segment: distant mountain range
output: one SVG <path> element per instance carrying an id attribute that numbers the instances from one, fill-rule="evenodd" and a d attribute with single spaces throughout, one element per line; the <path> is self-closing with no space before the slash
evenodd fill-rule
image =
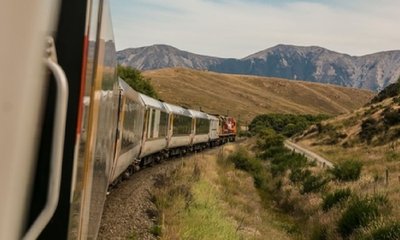
<path id="1" fill-rule="evenodd" d="M 190 53 L 167 45 L 154 45 L 146 47 L 125 49 L 117 52 L 117 59 L 120 64 L 133 67 L 142 70 L 147 70 L 174 67 L 183 67 L 225 73 L 266 76 L 302 80 L 313 82 L 336 84 L 342 86 L 369 89 L 375 91 L 381 90 L 388 85 L 395 82 L 400 77 L 400 50 L 381 52 L 358 57 L 335 52 L 321 47 L 312 46 L 306 47 L 287 45 L 278 45 L 240 59 L 212 57 Z"/>

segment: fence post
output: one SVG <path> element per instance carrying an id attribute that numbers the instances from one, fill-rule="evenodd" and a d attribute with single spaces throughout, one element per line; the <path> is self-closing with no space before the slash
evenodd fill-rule
<path id="1" fill-rule="evenodd" d="M 388 167 L 385 172 L 386 174 L 385 173 L 386 177 L 386 185 L 390 184 L 389 183 L 389 172 Z"/>

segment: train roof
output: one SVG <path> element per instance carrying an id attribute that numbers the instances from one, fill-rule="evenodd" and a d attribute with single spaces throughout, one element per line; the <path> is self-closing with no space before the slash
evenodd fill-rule
<path id="1" fill-rule="evenodd" d="M 163 103 L 163 102 L 160 101 L 143 94 L 139 93 L 140 96 L 145 105 L 145 106 L 149 106 L 155 108 L 168 112 L 168 110 Z"/>
<path id="2" fill-rule="evenodd" d="M 137 92 L 128 85 L 123 79 L 119 78 L 119 84 L 121 91 L 122 89 L 122 94 L 126 96 L 131 99 L 133 99 L 137 101 L 141 101 L 140 98 L 139 93 Z"/>
<path id="3" fill-rule="evenodd" d="M 199 111 L 191 109 L 189 109 L 189 110 L 193 117 L 198 118 L 209 119 L 208 116 L 208 114 L 204 112 Z"/>
<path id="4" fill-rule="evenodd" d="M 219 118 L 214 115 L 208 114 L 207 114 L 209 119 L 212 120 L 219 120 Z"/>
<path id="5" fill-rule="evenodd" d="M 182 107 L 167 103 L 163 102 L 165 103 L 163 103 L 166 108 L 171 112 L 175 114 L 176 114 L 192 117 L 192 116 L 191 112 L 187 109 Z"/>

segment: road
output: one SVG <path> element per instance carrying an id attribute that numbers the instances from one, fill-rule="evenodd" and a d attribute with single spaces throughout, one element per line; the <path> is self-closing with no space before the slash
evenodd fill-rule
<path id="1" fill-rule="evenodd" d="M 329 161 L 313 152 L 302 147 L 288 140 L 287 139 L 284 143 L 286 147 L 298 153 L 302 154 L 306 157 L 311 161 L 316 161 L 323 167 L 333 168 L 334 165 Z"/>

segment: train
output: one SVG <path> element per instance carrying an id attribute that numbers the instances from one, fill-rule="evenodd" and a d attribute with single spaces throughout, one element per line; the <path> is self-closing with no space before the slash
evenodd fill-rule
<path id="1" fill-rule="evenodd" d="M 127 177 L 141 168 L 174 156 L 181 156 L 187 153 L 200 151 L 212 147 L 218 146 L 227 142 L 231 142 L 235 141 L 237 129 L 235 117 L 211 114 L 164 102 L 150 97 L 134 90 L 123 80 L 119 78 L 119 94 L 116 135 L 114 161 L 110 171 L 109 185 L 116 185 L 123 177 Z"/>
<path id="2" fill-rule="evenodd" d="M 172 156 L 179 156 L 192 151 L 197 151 L 235 139 L 237 123 L 233 117 L 211 114 L 160 101 L 135 91 L 122 80 L 118 78 L 116 52 L 108 0 L 39 0 L 35 1 L 3 0 L 0 9 L 2 27 L 0 71 L 2 75 L 0 101 L 0 150 L 2 158 L 0 162 L 0 189 L 2 193 L 0 200 L 0 239 L 96 239 L 109 186 L 115 184 L 123 177 L 131 174 L 138 169 Z"/>

